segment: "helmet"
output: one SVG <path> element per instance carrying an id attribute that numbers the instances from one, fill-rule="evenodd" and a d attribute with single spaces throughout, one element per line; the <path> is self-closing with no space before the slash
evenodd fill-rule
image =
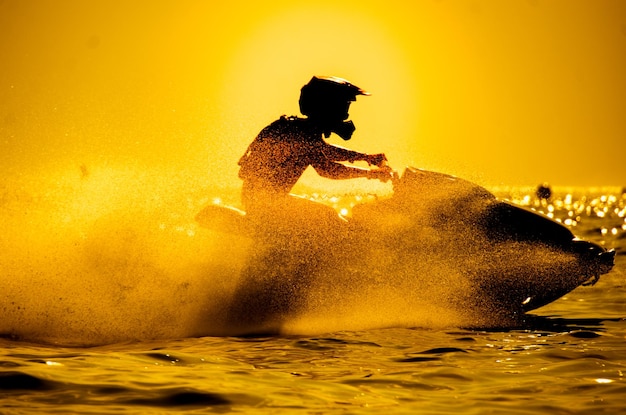
<path id="1" fill-rule="evenodd" d="M 370 93 L 356 86 L 344 79 L 336 77 L 328 77 L 314 76 L 307 84 L 302 87 L 299 102 L 300 110 L 303 115 L 310 116 L 317 116 L 325 114 L 328 107 L 339 103 L 348 103 L 356 100 L 356 95 L 370 95 Z"/>

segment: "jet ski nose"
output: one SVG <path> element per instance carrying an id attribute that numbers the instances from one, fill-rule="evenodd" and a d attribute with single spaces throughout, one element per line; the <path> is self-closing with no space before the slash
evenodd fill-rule
<path id="1" fill-rule="evenodd" d="M 609 272 L 614 267 L 615 250 L 607 250 L 601 246 L 591 242 L 575 239 L 572 243 L 571 249 L 573 253 L 577 255 L 579 259 L 584 266 L 586 270 L 584 274 L 592 278 L 587 282 L 582 285 L 592 285 L 599 280 L 600 276 Z"/>
<path id="2" fill-rule="evenodd" d="M 599 257 L 599 261 L 601 269 L 601 271 L 599 272 L 606 273 L 608 272 L 613 268 L 614 264 L 615 254 L 616 254 L 615 250 L 611 249 L 610 251 L 607 251 L 600 253 Z"/>

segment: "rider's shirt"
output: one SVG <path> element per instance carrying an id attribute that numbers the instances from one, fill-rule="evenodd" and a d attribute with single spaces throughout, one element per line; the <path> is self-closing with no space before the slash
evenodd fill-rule
<path id="1" fill-rule="evenodd" d="M 244 180 L 243 190 L 245 194 L 245 198 L 254 197 L 253 193 L 262 193 L 264 197 L 287 195 L 310 164 L 322 176 L 336 179 L 357 177 L 355 171 L 337 162 L 362 159 L 364 154 L 339 147 L 326 143 L 323 138 L 321 128 L 315 123 L 306 118 L 281 116 L 281 118 L 264 128 L 250 145 L 239 162 L 240 168 L 239 177 Z"/>
<path id="2" fill-rule="evenodd" d="M 291 189 L 309 165 L 314 165 L 325 158 L 323 154 L 323 148 L 328 144 L 323 141 L 321 134 L 308 120 L 295 117 L 282 116 L 281 118 L 262 130 L 251 144 L 239 162 L 240 168 L 239 176 L 245 181 L 253 182 L 262 187 L 264 191 L 288 194 Z"/>

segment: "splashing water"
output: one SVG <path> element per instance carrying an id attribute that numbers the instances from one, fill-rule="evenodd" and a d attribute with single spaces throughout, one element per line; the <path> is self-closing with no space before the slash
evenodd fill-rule
<path id="1" fill-rule="evenodd" d="M 185 197 L 175 194 L 182 186 L 177 186 L 176 179 L 159 174 L 149 175 L 127 170 L 103 169 L 82 177 L 78 175 L 61 175 L 43 180 L 23 181 L 20 186 L 5 189 L 2 207 L 3 234 L 0 240 L 3 249 L 0 258 L 4 287 L 0 303 L 3 315 L 0 332 L 30 339 L 84 344 L 113 342 L 134 339 L 193 336 L 198 318 L 209 314 L 221 286 L 216 281 L 229 272 L 211 262 L 210 249 L 228 259 L 228 252 L 222 252 L 215 240 L 195 234 Z"/>
<path id="2" fill-rule="evenodd" d="M 287 239 L 292 254 L 276 257 L 277 251 L 243 236 L 201 229 L 193 220 L 195 214 L 214 194 L 187 176 L 109 168 L 90 171 L 83 167 L 80 171 L 40 179 L 26 178 L 3 189 L 0 204 L 2 227 L 0 262 L 4 289 L 0 297 L 0 333 L 27 340 L 83 345 L 139 340 L 237 334 L 230 317 L 234 306 L 246 314 L 248 300 L 270 306 L 277 296 L 276 316 L 283 334 L 303 334 L 397 326 L 438 327 L 483 324 L 486 320 L 467 309 L 464 302 L 480 294 L 470 276 L 495 273 L 494 263 L 510 272 L 541 256 L 542 267 L 556 262 L 566 267 L 572 258 L 543 248 L 513 244 L 495 253 L 485 253 L 478 245 L 464 244 L 462 250 L 449 240 L 475 239 L 479 236 L 454 228 L 442 233 L 434 225 L 442 209 L 458 209 L 452 197 L 447 207 L 439 205 L 442 198 L 424 197 L 421 206 L 410 206 L 423 223 L 410 227 L 400 215 L 385 215 L 385 221 L 368 220 L 366 233 L 355 233 L 348 247 L 334 247 L 326 236 Z M 236 194 L 221 191 L 223 196 L 236 200 Z M 485 265 L 485 255 L 492 255 L 491 265 Z M 277 324 L 266 318 L 259 324 Z M 443 201 L 448 196 L 442 188 Z M 289 303 L 288 311 L 280 308 Z"/>

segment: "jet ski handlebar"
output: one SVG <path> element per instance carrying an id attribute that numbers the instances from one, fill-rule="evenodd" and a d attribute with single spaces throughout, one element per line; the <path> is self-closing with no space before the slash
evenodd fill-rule
<path id="1" fill-rule="evenodd" d="M 377 168 L 371 169 L 368 172 L 367 177 L 370 179 L 376 179 L 386 183 L 390 180 L 395 186 L 395 182 L 399 177 L 398 173 L 389 166 L 385 157 L 378 163 L 371 163 L 376 164 Z"/>

